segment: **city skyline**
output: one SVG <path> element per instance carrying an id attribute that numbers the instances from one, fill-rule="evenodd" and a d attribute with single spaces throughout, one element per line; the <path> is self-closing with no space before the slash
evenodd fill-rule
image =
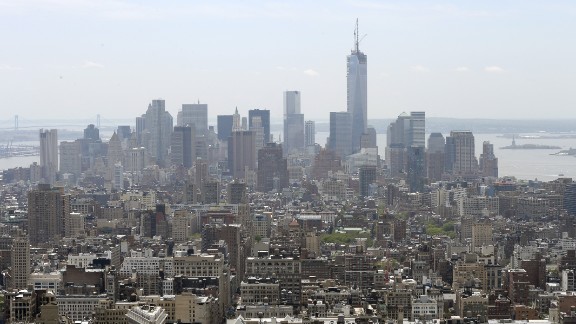
<path id="1" fill-rule="evenodd" d="M 153 98 L 165 98 L 167 110 L 174 116 L 182 104 L 201 102 L 210 105 L 211 115 L 230 114 L 237 105 L 243 111 L 256 108 L 269 109 L 272 116 L 282 116 L 282 92 L 292 89 L 303 92 L 302 111 L 309 120 L 328 120 L 330 111 L 346 110 L 346 76 L 345 57 L 353 47 L 354 21 L 359 18 L 361 37 L 367 33 L 360 47 L 372 57 L 368 72 L 368 114 L 370 119 L 393 118 L 401 111 L 426 110 L 429 117 L 576 118 L 570 109 L 576 102 L 569 85 L 573 82 L 576 68 L 571 61 L 575 48 L 564 39 L 572 39 L 575 6 L 567 1 L 543 4 L 514 1 L 506 3 L 493 1 L 470 4 L 457 4 L 448 1 L 431 3 L 416 1 L 400 4 L 392 2 L 279 3 L 254 1 L 240 5 L 225 1 L 203 5 L 180 2 L 165 4 L 101 1 L 31 1 L 1 1 L 2 26 L 12 50 L 0 53 L 0 85 L 6 90 L 3 98 L 11 113 L 26 118 L 79 118 L 88 113 L 127 118 L 137 115 Z"/>

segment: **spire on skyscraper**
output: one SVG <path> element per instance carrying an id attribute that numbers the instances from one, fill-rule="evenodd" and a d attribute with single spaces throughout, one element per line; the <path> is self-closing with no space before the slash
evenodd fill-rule
<path id="1" fill-rule="evenodd" d="M 359 32 L 359 28 L 358 17 L 356 20 L 356 24 L 354 32 L 354 50 L 351 52 L 356 53 L 360 53 L 359 46 L 360 42 L 368 35 L 366 34 L 365 34 L 361 37 L 360 38 Z"/>
<path id="2" fill-rule="evenodd" d="M 359 44 L 365 36 L 359 37 L 358 26 L 358 19 L 354 33 L 355 39 L 355 47 L 347 58 L 347 112 L 350 113 L 352 121 L 352 153 L 359 152 L 361 147 L 361 138 L 367 131 L 367 56 L 359 50 Z"/>

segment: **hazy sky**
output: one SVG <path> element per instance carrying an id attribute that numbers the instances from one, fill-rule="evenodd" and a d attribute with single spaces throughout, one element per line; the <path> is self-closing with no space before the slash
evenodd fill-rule
<path id="1" fill-rule="evenodd" d="M 423 110 L 430 116 L 444 117 L 521 118 L 576 118 L 576 1 L 497 0 L 493 1 L 335 1 L 211 1 L 0 0 L 0 99 L 2 103 L 0 119 L 11 119 L 15 113 L 22 119 L 45 118 L 89 118 L 99 113 L 104 118 L 130 118 L 144 113 L 151 99 L 163 98 L 174 118 L 182 103 L 200 102 L 209 104 L 209 115 L 232 114 L 236 105 L 243 116 L 251 108 L 270 108 L 273 118 L 282 118 L 282 91 L 299 89 L 302 93 L 302 109 L 306 119 L 327 119 L 330 111 L 346 110 L 346 57 L 352 48 L 355 19 L 359 17 L 361 34 L 367 34 L 359 47 L 368 55 L 368 118 L 393 118 L 403 111 Z"/>

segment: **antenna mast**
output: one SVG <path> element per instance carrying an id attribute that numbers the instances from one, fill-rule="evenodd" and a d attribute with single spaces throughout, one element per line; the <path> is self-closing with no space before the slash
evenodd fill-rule
<path id="1" fill-rule="evenodd" d="M 359 34 L 358 21 L 358 17 L 356 20 L 356 25 L 354 33 L 355 43 L 355 50 L 358 54 L 359 50 Z"/>

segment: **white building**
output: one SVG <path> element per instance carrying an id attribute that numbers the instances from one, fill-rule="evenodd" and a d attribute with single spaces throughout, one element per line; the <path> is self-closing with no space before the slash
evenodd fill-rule
<path id="1" fill-rule="evenodd" d="M 56 293 L 58 292 L 61 286 L 62 282 L 62 272 L 42 273 L 35 273 L 37 272 L 31 274 L 28 280 L 28 284 L 33 286 L 34 290 L 41 290 L 45 289 L 47 290 L 51 290 Z"/>
<path id="2" fill-rule="evenodd" d="M 426 295 L 422 295 L 418 298 L 413 300 L 412 303 L 412 319 L 429 320 L 438 318 L 438 304 L 436 300 Z"/>
<path id="3" fill-rule="evenodd" d="M 101 304 L 105 304 L 107 296 L 105 295 L 92 296 L 76 295 L 57 296 L 56 299 L 59 314 L 65 315 L 73 321 L 81 321 L 85 319 L 90 319 L 96 308 Z"/>
<path id="4" fill-rule="evenodd" d="M 129 323 L 134 324 L 162 324 L 166 322 L 168 316 L 163 308 L 157 306 L 151 305 L 145 305 L 141 306 L 136 306 L 131 309 L 126 315 Z"/>

